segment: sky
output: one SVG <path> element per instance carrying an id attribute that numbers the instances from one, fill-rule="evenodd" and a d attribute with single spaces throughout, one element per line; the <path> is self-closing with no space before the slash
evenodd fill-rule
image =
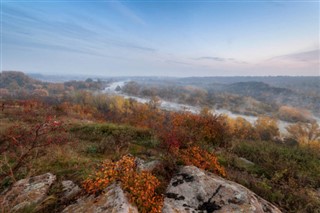
<path id="1" fill-rule="evenodd" d="M 281 1 L 263 0 L 234 0 L 230 1 L 212 0 L 183 0 L 130 0 L 125 1 L 81 0 L 1 0 L 1 70 L 10 70 L 53 75 L 90 75 L 113 76 L 175 76 L 179 77 L 192 76 L 276 76 L 281 75 L 320 76 L 319 8 L 320 4 L 319 0 L 307 1 L 285 0 Z"/>

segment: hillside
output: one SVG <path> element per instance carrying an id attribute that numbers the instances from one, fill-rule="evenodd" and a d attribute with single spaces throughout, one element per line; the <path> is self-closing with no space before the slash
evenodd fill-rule
<path id="1" fill-rule="evenodd" d="M 126 84 L 121 90 L 125 93 L 134 96 L 151 98 L 157 96 L 164 100 L 200 107 L 207 107 L 215 110 L 224 109 L 228 110 L 234 113 L 254 116 L 265 115 L 272 116 L 290 122 L 297 121 L 295 113 L 287 112 L 288 116 L 282 116 L 281 107 L 286 106 L 291 108 L 299 114 L 306 114 L 307 116 L 301 119 L 302 122 L 311 121 L 312 114 L 318 118 L 320 115 L 320 93 L 316 92 L 319 88 L 318 84 L 313 83 L 319 79 L 303 78 L 297 77 L 292 79 L 302 84 L 309 82 L 307 89 L 302 89 L 301 85 L 296 87 L 292 84 L 289 88 L 273 86 L 269 84 L 262 82 L 266 77 L 249 78 L 241 77 L 217 77 L 215 78 L 209 77 L 207 78 L 193 78 L 186 81 L 183 79 L 158 80 L 154 79 L 150 82 L 143 80 L 136 79 Z M 258 79 L 262 81 L 254 81 L 236 82 L 237 79 L 242 80 Z M 221 78 L 223 82 L 214 83 Z M 203 81 L 202 85 L 199 80 Z M 275 79 L 283 79 L 279 77 Z M 210 78 L 213 81 L 210 83 Z"/>
<path id="2" fill-rule="evenodd" d="M 31 78 L 23 73 L 24 72 L 12 71 L 4 71 L 0 73 L 0 82 L 1 88 L 6 88 L 11 90 L 21 88 L 32 89 L 36 88 L 37 85 L 41 84 L 41 82 L 32 78 Z"/>
<path id="3" fill-rule="evenodd" d="M 93 91 L 96 90 L 100 90 L 104 88 L 105 83 L 101 81 L 94 81 L 89 78 L 84 81 L 80 81 L 72 80 L 61 83 L 44 82 L 39 80 L 34 79 L 22 72 L 14 71 L 4 71 L 0 73 L 0 89 L 2 89 L 0 93 L 1 96 L 11 96 L 15 98 L 22 98 L 25 96 L 56 96 L 54 95 L 62 96 L 63 94 L 72 92 L 75 90 L 89 90 Z"/>
<path id="4" fill-rule="evenodd" d="M 256 209 L 267 207 L 271 212 L 278 212 L 278 208 L 283 212 L 319 212 L 320 196 L 318 191 L 320 184 L 320 129 L 318 123 L 293 123 L 288 126 L 288 135 L 281 135 L 276 120 L 262 115 L 253 125 L 241 118 L 231 118 L 227 116 L 215 115 L 204 109 L 198 114 L 185 111 L 170 111 L 160 109 L 155 102 L 141 103 L 115 95 L 111 95 L 79 87 L 68 93 L 58 90 L 45 96 L 22 96 L 16 97 L 14 93 L 1 98 L 0 124 L 0 203 L 10 211 L 10 207 L 18 205 L 16 202 L 26 201 L 21 212 L 71 212 L 76 209 L 90 208 L 98 203 L 113 203 L 118 199 L 106 200 L 105 194 L 127 196 L 127 203 L 137 208 L 139 212 L 167 212 L 175 208 L 212 212 L 220 209 L 227 211 L 236 206 L 243 211 L 251 199 L 257 199 L 254 205 Z M 45 195 L 37 201 L 30 202 L 26 196 L 13 192 L 25 187 L 24 183 L 38 183 Z M 66 183 L 79 191 L 69 198 L 64 197 Z M 189 86 L 188 91 L 200 93 L 202 91 Z M 92 81 L 76 81 L 80 86 Z M 46 88 L 51 84 L 36 82 Z M 270 90 L 268 86 L 262 84 L 262 88 Z M 238 190 L 228 192 L 228 187 Z M 147 167 L 152 169 L 143 172 Z M 238 196 L 238 192 L 246 196 Z M 196 191 L 202 187 L 203 191 Z M 244 86 L 239 84 L 234 87 Z"/>

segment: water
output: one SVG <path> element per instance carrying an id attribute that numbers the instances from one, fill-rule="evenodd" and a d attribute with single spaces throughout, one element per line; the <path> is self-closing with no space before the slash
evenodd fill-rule
<path id="1" fill-rule="evenodd" d="M 194 113 L 200 113 L 201 109 L 201 107 L 193 106 L 185 104 L 181 104 L 174 102 L 164 100 L 160 99 L 160 108 L 165 110 L 174 111 L 186 111 Z M 123 87 L 129 80 L 126 81 L 124 81 L 114 82 L 104 89 L 104 92 L 110 94 L 121 96 L 127 99 L 133 99 L 141 103 L 146 103 L 150 102 L 150 98 L 143 98 L 124 94 L 120 91 L 116 91 L 117 86 Z M 214 109 L 212 110 L 214 114 L 222 115 L 226 115 L 231 118 L 235 118 L 240 117 L 246 120 L 252 124 L 254 124 L 258 118 L 257 116 L 251 116 L 247 115 L 237 114 L 225 109 Z M 285 121 L 279 120 L 278 121 L 278 125 L 279 129 L 282 134 L 286 134 L 287 133 L 286 128 L 287 126 L 293 124 Z M 320 118 L 315 118 L 318 124 L 320 123 Z"/>

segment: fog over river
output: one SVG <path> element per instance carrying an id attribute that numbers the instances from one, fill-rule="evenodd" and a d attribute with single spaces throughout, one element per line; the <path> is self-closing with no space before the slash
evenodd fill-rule
<path id="1" fill-rule="evenodd" d="M 174 102 L 164 100 L 160 99 L 160 108 L 165 110 L 176 111 L 188 111 L 194 113 L 200 113 L 201 109 L 201 107 L 193 106 L 185 104 L 181 104 Z M 144 98 L 128 95 L 116 90 L 116 88 L 119 86 L 121 89 L 129 80 L 125 81 L 119 81 L 111 83 L 109 86 L 104 89 L 104 92 L 110 94 L 114 95 L 121 96 L 128 99 L 133 99 L 141 103 L 146 103 L 150 102 L 150 98 Z M 236 114 L 228 110 L 224 109 L 212 109 L 213 114 L 223 114 L 228 116 L 231 118 L 235 118 L 239 117 L 243 118 L 252 124 L 256 123 L 254 122 L 259 118 L 256 116 L 250 116 L 248 115 Z M 280 132 L 284 134 L 286 133 L 286 126 L 290 125 L 291 123 L 285 121 L 279 120 L 278 119 L 278 124 Z M 318 118 L 314 118 L 316 119 L 318 123 L 320 123 L 320 119 Z"/>

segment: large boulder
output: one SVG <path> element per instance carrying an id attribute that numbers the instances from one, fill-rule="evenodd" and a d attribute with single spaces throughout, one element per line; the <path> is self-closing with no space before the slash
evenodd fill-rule
<path id="1" fill-rule="evenodd" d="M 13 185 L 11 189 L 0 195 L 0 206 L 6 210 L 10 212 L 14 212 L 22 209 L 28 206 L 38 204 L 43 201 L 46 197 L 49 189 L 56 179 L 56 176 L 50 173 L 46 173 L 46 174 L 24 179 L 18 181 Z"/>
<path id="2" fill-rule="evenodd" d="M 91 195 L 82 197 L 78 199 L 76 203 L 69 206 L 65 208 L 62 212 L 65 213 L 83 212 L 98 213 L 138 213 L 137 208 L 131 204 L 129 202 L 123 191 L 118 184 L 112 184 L 104 190 L 104 192 L 98 196 Z"/>
<path id="3" fill-rule="evenodd" d="M 186 212 L 205 212 L 209 213 L 214 212 L 235 212 L 258 213 L 262 213 L 266 212 L 271 213 L 280 213 L 281 211 L 273 205 L 255 194 L 248 189 L 234 182 L 226 180 L 216 175 L 204 171 L 194 166 L 186 166 L 181 168 L 178 174 L 172 178 L 166 191 L 164 204 L 163 213 L 174 213 L 178 212 L 182 213 Z"/>

